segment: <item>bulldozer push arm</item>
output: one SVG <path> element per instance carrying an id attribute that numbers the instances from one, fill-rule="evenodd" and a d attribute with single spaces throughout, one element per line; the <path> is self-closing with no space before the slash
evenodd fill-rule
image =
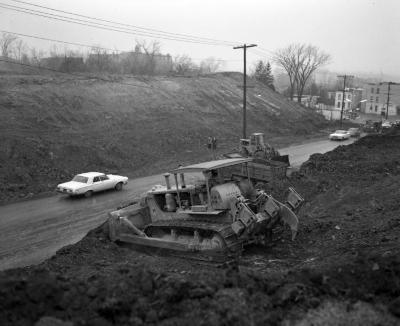
<path id="1" fill-rule="evenodd" d="M 246 238 L 256 235 L 264 234 L 270 230 L 280 221 L 282 221 L 290 227 L 292 235 L 292 240 L 294 240 L 298 230 L 298 218 L 294 211 L 298 211 L 304 200 L 293 188 L 289 188 L 289 194 L 285 204 L 280 202 L 271 196 L 260 190 L 257 197 L 251 205 L 258 207 L 255 214 L 249 206 L 250 204 L 243 197 L 238 197 L 236 202 L 233 203 L 231 209 L 235 222 L 233 222 L 231 226 L 233 230 L 239 237 Z"/>

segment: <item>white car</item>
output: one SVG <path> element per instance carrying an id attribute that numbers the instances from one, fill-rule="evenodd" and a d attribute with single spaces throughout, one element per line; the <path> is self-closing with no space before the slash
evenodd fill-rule
<path id="1" fill-rule="evenodd" d="M 71 181 L 64 183 L 58 185 L 56 189 L 57 192 L 70 195 L 71 196 L 83 195 L 86 197 L 90 197 L 93 193 L 110 189 L 121 190 L 123 186 L 127 184 L 128 180 L 128 177 L 110 174 L 107 175 L 103 173 L 95 172 L 89 172 L 76 175 Z"/>
<path id="2" fill-rule="evenodd" d="M 345 140 L 350 138 L 350 133 L 348 131 L 344 130 L 336 130 L 335 132 L 329 135 L 329 139 L 332 140 Z"/>

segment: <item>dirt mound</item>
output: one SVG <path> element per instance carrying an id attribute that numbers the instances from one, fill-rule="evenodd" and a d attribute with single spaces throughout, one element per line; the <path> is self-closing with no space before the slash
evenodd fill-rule
<path id="1" fill-rule="evenodd" d="M 218 269 L 175 258 L 135 251 L 109 242 L 106 224 L 91 232 L 78 244 L 61 249 L 54 257 L 36 267 L 0 272 L 0 324 L 5 325 L 54 324 L 69 325 L 121 325 L 135 324 L 186 325 L 341 325 L 398 325 L 400 321 L 400 259 L 399 236 L 400 232 L 399 179 L 400 135 L 378 135 L 364 138 L 353 144 L 322 155 L 314 155 L 290 181 L 306 198 L 307 202 L 300 214 L 300 232 L 294 242 L 288 241 L 289 235 L 273 248 L 249 247 L 236 267 Z"/>
<path id="2" fill-rule="evenodd" d="M 35 75 L 0 75 L 0 108 L 2 115 L 0 122 L 1 137 L 0 158 L 0 201 L 12 197 L 53 190 L 55 185 L 78 173 L 89 171 L 127 172 L 133 177 L 163 171 L 180 163 L 184 164 L 212 158 L 206 147 L 207 137 L 214 136 L 218 139 L 218 149 L 223 153 L 236 147 L 241 134 L 242 106 L 241 75 L 235 72 L 195 77 L 126 77 L 104 76 L 100 78 Z M 322 117 L 314 112 L 286 99 L 261 84 L 255 83 L 256 87 L 248 91 L 248 132 L 265 132 L 271 143 L 281 145 L 285 139 L 290 142 L 296 137 L 312 134 L 327 124 Z"/>
<path id="3" fill-rule="evenodd" d="M 38 268 L 13 270 L 1 273 L 1 285 L 0 320 L 3 325 L 27 325 L 35 323 L 39 325 L 46 320 L 72 321 L 74 325 L 126 325 L 130 324 L 185 325 L 238 325 L 293 324 L 296 320 L 301 325 L 317 320 L 321 326 L 332 322 L 332 314 L 336 319 L 356 318 L 356 325 L 396 325 L 399 306 L 395 299 L 400 293 L 400 261 L 398 256 L 394 256 L 361 258 L 345 265 L 338 264 L 331 271 L 323 271 L 312 268 L 292 268 L 288 271 L 266 273 L 254 272 L 248 268 L 232 269 L 211 269 L 169 258 L 147 256 L 112 244 L 101 234 L 91 234 L 77 245 L 63 249 L 52 259 Z"/>

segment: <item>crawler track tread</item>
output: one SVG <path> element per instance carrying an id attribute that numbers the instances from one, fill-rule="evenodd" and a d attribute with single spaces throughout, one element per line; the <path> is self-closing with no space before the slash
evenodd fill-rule
<path id="1" fill-rule="evenodd" d="M 174 228 L 184 230 L 196 230 L 209 231 L 219 235 L 225 241 L 225 248 L 222 250 L 208 250 L 192 252 L 191 251 L 179 252 L 171 251 L 171 256 L 181 257 L 186 259 L 188 258 L 196 260 L 204 261 L 208 263 L 219 264 L 223 264 L 230 263 L 238 258 L 241 253 L 243 248 L 243 244 L 241 240 L 239 240 L 229 224 L 217 223 L 213 223 L 191 219 L 187 219 L 183 220 L 167 220 L 154 222 L 146 226 L 144 232 L 149 235 L 151 235 L 151 230 L 159 228 Z"/>

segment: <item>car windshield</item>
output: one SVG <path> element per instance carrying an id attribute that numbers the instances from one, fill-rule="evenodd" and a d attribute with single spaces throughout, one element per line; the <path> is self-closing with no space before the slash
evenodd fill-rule
<path id="1" fill-rule="evenodd" d="M 72 180 L 73 181 L 83 183 L 87 183 L 88 179 L 89 178 L 80 175 L 76 175 Z"/>
<path id="2" fill-rule="evenodd" d="M 336 130 L 335 133 L 338 134 L 344 134 L 347 132 L 344 130 Z"/>

